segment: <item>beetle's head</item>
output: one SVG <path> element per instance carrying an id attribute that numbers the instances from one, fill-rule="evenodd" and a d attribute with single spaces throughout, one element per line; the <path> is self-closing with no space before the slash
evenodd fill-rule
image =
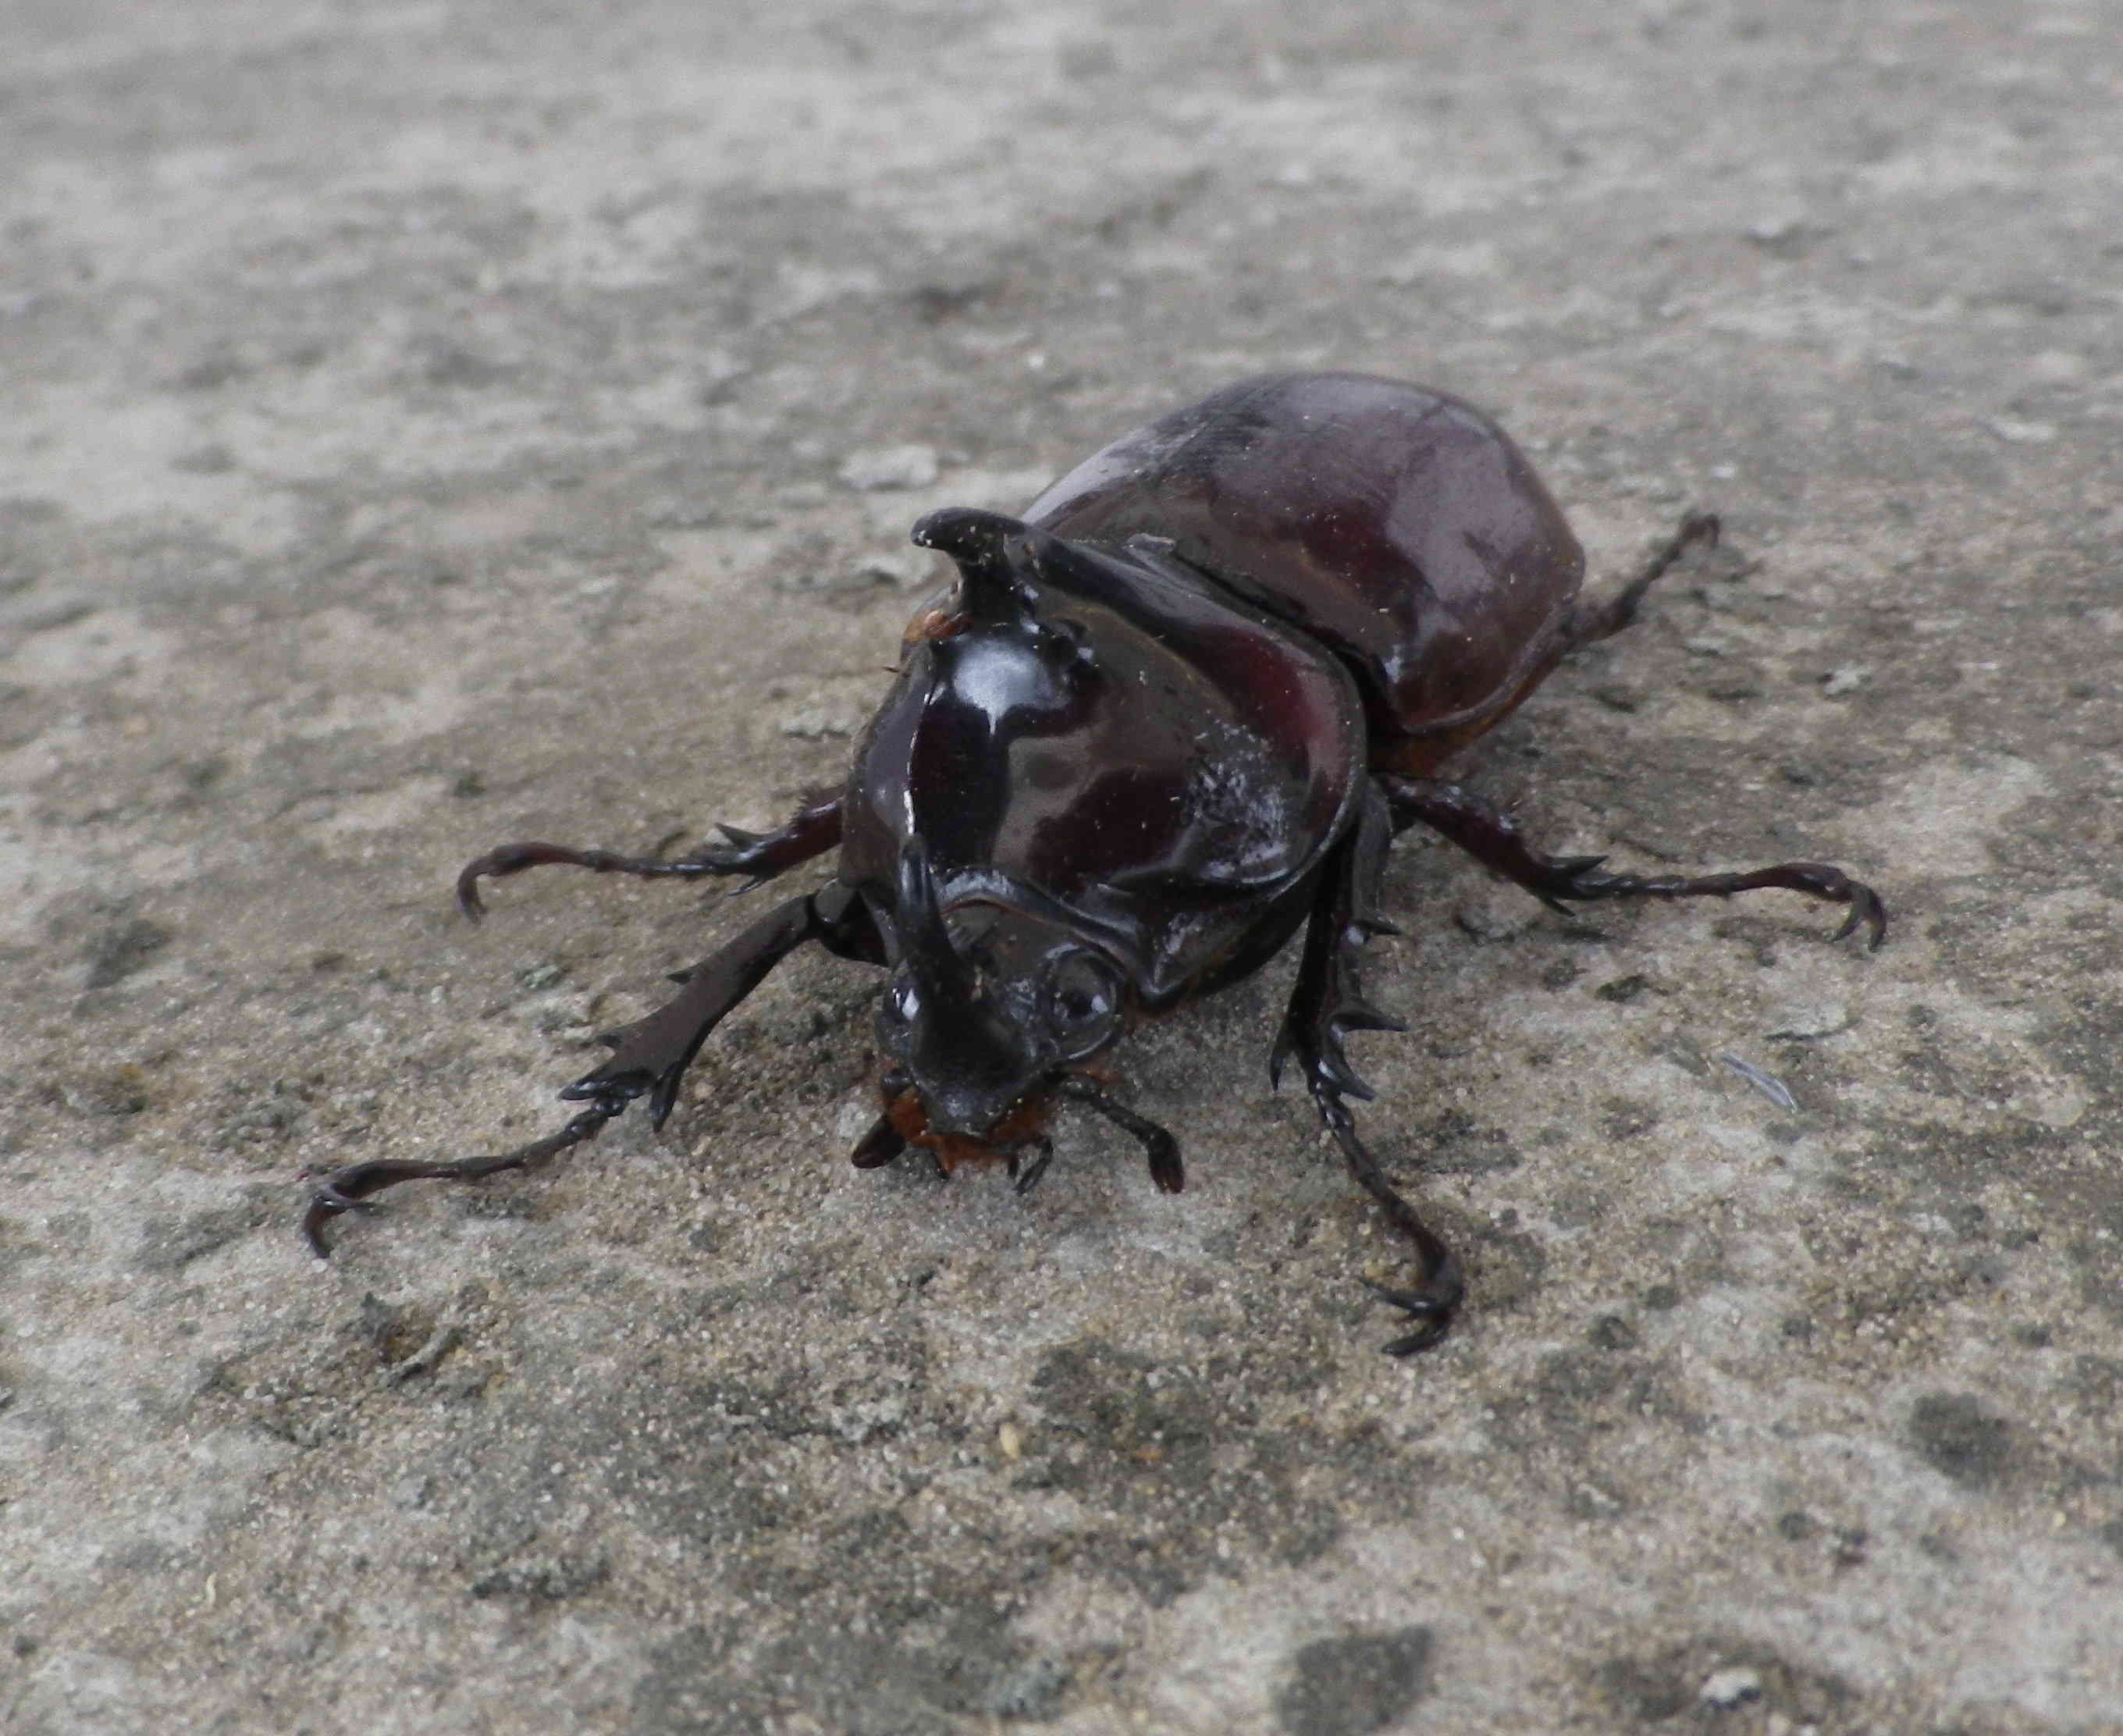
<path id="1" fill-rule="evenodd" d="M 941 913 L 924 844 L 916 838 L 903 847 L 899 866 L 895 916 L 899 956 L 877 1013 L 877 1037 L 891 1072 L 901 1074 L 918 1096 L 930 1133 L 984 1144 L 1046 1082 L 1109 1044 L 1122 1029 L 1123 983 L 1119 968 L 1103 953 L 1054 922 L 996 904 L 976 902 Z"/>

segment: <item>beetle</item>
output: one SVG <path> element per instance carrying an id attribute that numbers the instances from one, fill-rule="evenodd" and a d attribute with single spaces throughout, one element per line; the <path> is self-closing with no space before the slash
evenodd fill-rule
<path id="1" fill-rule="evenodd" d="M 313 1191 L 303 1229 L 320 1256 L 328 1221 L 405 1180 L 476 1177 L 528 1166 L 590 1139 L 639 1097 L 659 1128 L 702 1042 L 782 958 L 806 943 L 888 973 L 874 1017 L 881 1106 L 851 1161 L 874 1168 L 917 1146 L 943 1169 L 1000 1161 L 1029 1189 L 1052 1153 L 1045 1129 L 1057 1100 L 1085 1105 L 1141 1142 L 1158 1189 L 1179 1193 L 1185 1173 L 1174 1137 L 1111 1095 L 1099 1059 L 1130 1026 L 1249 976 L 1304 931 L 1297 979 L 1268 1060 L 1272 1086 L 1293 1063 L 1353 1175 L 1414 1250 L 1415 1281 L 1374 1292 L 1408 1317 L 1394 1355 L 1436 1344 L 1463 1297 L 1461 1267 L 1359 1139 L 1350 1103 L 1372 1096 L 1345 1053 L 1349 1033 L 1407 1029 L 1363 997 L 1358 963 L 1368 939 L 1394 931 L 1380 908 L 1382 867 L 1393 836 L 1422 823 L 1560 912 L 1582 900 L 1713 896 L 1777 887 L 1849 907 L 1838 940 L 1863 929 L 1877 947 L 1886 925 L 1878 894 L 1832 865 L 1802 861 L 1692 877 L 1609 873 L 1601 857 L 1546 856 L 1499 809 L 1441 775 L 1455 756 L 1497 725 L 1570 653 L 1628 626 L 1647 589 L 1690 549 L 1717 542 L 1718 519 L 1694 514 L 1605 601 L 1582 600 L 1583 551 L 1526 458 L 1489 417 L 1446 392 L 1357 373 L 1282 373 L 1243 380 L 1122 436 L 1053 483 L 1021 517 L 950 508 L 923 517 L 912 538 L 956 565 L 955 584 L 920 608 L 905 632 L 894 685 L 856 742 L 848 780 L 764 835 L 720 826 L 720 838 L 673 860 L 522 842 L 480 856 L 459 875 L 458 903 L 477 917 L 480 882 L 552 864 L 646 878 L 741 877 L 748 889 L 837 848 L 835 878 L 772 908 L 690 972 L 667 1005 L 610 1036 L 611 1057 L 560 1092 L 579 1109 L 559 1132 L 507 1152 L 449 1161 L 365 1161 L 336 1170 Z"/>

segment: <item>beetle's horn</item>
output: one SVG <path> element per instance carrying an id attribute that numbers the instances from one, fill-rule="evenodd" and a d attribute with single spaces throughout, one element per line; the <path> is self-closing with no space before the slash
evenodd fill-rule
<path id="1" fill-rule="evenodd" d="M 912 977 L 921 1002 L 910 1034 L 907 1060 L 931 1130 L 978 1138 L 987 1133 L 1032 1083 L 1041 1068 L 1018 1030 L 985 1000 L 971 965 L 954 945 L 944 922 L 924 843 L 917 838 L 908 841 L 900 856 L 896 922 L 902 965 Z"/>
<path id="2" fill-rule="evenodd" d="M 896 917 L 902 954 L 926 1002 L 934 1007 L 967 1005 L 972 998 L 976 987 L 970 970 L 954 945 L 943 918 L 924 841 L 917 838 L 907 841 L 900 856 Z"/>
<path id="3" fill-rule="evenodd" d="M 966 609 L 977 622 L 1020 620 L 1031 615 L 1035 602 L 1016 543 L 1028 534 L 1024 523 L 1005 515 L 973 509 L 947 508 L 929 514 L 916 523 L 910 536 L 914 544 L 945 554 L 959 566 Z"/>

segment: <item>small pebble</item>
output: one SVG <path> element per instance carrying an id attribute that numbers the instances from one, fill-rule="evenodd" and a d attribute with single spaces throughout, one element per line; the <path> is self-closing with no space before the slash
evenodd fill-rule
<path id="1" fill-rule="evenodd" d="M 902 588 L 912 587 L 933 575 L 934 565 L 930 559 L 918 553 L 879 552 L 865 556 L 857 564 L 855 570 L 857 578 L 871 583 L 885 584 Z"/>
<path id="2" fill-rule="evenodd" d="M 935 448 L 925 444 L 908 444 L 887 448 L 863 449 L 851 454 L 838 469 L 839 479 L 849 487 L 861 491 L 915 489 L 928 486 L 937 480 L 940 468 Z"/>
<path id="3" fill-rule="evenodd" d="M 2079 353 L 2058 350 L 2048 350 L 2037 354 L 2028 362 L 2028 371 L 2036 379 L 2051 383 L 2068 382 L 2079 379 L 2087 371 L 2087 358 Z"/>
<path id="4" fill-rule="evenodd" d="M 790 738 L 809 740 L 851 736 L 855 733 L 855 725 L 843 716 L 837 716 L 818 707 L 784 716 L 777 725 L 780 734 Z"/>
<path id="5" fill-rule="evenodd" d="M 1847 1002 L 1830 1001 L 1818 1003 L 1794 1005 L 1784 1010 L 1779 1026 L 1764 1034 L 1769 1039 L 1789 1041 L 1817 1039 L 1837 1035 L 1850 1028 L 1855 1021 Z"/>
<path id="6" fill-rule="evenodd" d="M 1803 235 L 1806 227 L 1803 218 L 1790 214 L 1780 214 L 1760 220 L 1750 225 L 1746 232 L 1747 239 L 1760 246 L 1768 247 L 1793 242 Z"/>
<path id="7" fill-rule="evenodd" d="M 1764 1690 L 1760 1673 L 1753 1668 L 1736 1668 L 1718 1671 L 1705 1679 L 1699 1690 L 1699 1698 L 1708 1706 L 1721 1710 L 1727 1710 L 1760 1698 Z"/>

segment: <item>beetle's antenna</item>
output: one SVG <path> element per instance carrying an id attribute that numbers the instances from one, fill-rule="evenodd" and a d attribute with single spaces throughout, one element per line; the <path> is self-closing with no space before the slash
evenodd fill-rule
<path id="1" fill-rule="evenodd" d="M 959 566 L 967 613 L 977 622 L 989 625 L 1017 622 L 1030 618 L 1037 601 L 1024 575 L 1023 561 L 1012 545 L 1028 534 L 1024 522 L 1001 514 L 972 509 L 948 508 L 928 514 L 915 525 L 910 537 L 914 544 L 945 554 Z"/>

